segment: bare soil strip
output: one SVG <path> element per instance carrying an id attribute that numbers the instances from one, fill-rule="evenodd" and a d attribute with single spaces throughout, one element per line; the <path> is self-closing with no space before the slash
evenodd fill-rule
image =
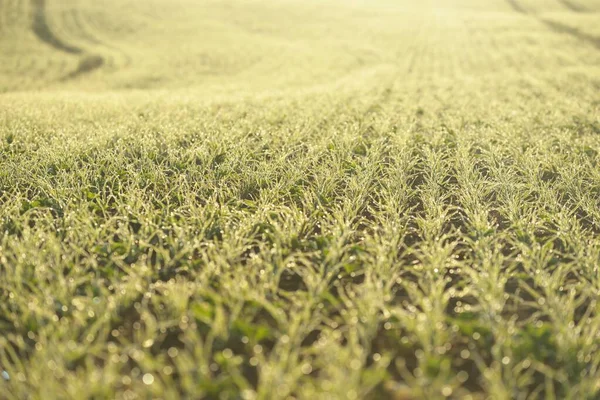
<path id="1" fill-rule="evenodd" d="M 513 10 L 518 13 L 531 16 L 548 27 L 551 30 L 558 33 L 570 35 L 574 37 L 599 49 L 600 49 L 600 38 L 581 31 L 579 29 L 566 25 L 562 23 L 544 18 L 532 13 L 531 13 L 520 5 L 517 0 L 506 0 Z M 572 3 L 568 0 L 558 0 L 572 11 L 585 12 L 584 9 Z"/>
<path id="2" fill-rule="evenodd" d="M 48 24 L 46 16 L 46 0 L 32 0 L 33 12 L 33 18 L 32 27 L 33 31 L 38 38 L 45 43 L 53 47 L 57 50 L 71 54 L 79 54 L 83 53 L 83 50 L 75 46 L 65 43 L 52 32 Z"/>
<path id="3" fill-rule="evenodd" d="M 561 4 L 570 10 L 576 12 L 583 13 L 590 12 L 586 8 L 569 0 L 558 0 Z"/>
<path id="4" fill-rule="evenodd" d="M 91 72 L 99 68 L 104 64 L 104 60 L 101 56 L 95 55 L 85 55 L 80 61 L 76 70 L 68 74 L 61 79 L 61 81 L 65 81 L 76 78 L 80 76 Z"/>
<path id="5" fill-rule="evenodd" d="M 76 70 L 69 73 L 59 80 L 63 81 L 70 80 L 91 72 L 99 68 L 104 64 L 104 60 L 100 55 L 86 54 L 83 49 L 66 43 L 56 36 L 51 30 L 48 24 L 46 16 L 46 0 L 32 0 L 33 12 L 33 19 L 32 28 L 34 33 L 40 40 L 58 50 L 69 54 L 80 55 L 82 56 Z"/>
<path id="6" fill-rule="evenodd" d="M 511 7 L 515 11 L 522 14 L 529 14 L 529 12 L 525 9 L 515 0 L 506 0 L 507 2 Z"/>
<path id="7" fill-rule="evenodd" d="M 545 19 L 538 19 L 543 23 L 552 30 L 556 32 L 561 33 L 568 34 L 577 38 L 581 41 L 592 45 L 596 47 L 596 49 L 600 49 L 600 38 L 581 31 L 577 29 L 567 25 L 561 23 L 556 21 Z"/>

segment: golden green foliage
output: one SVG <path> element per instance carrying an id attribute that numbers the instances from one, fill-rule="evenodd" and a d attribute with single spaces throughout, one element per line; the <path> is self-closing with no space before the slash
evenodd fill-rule
<path id="1" fill-rule="evenodd" d="M 600 34 L 595 23 L 600 14 L 599 0 L 333 0 L 328 2 L 291 0 L 108 0 L 102 1 L 0 0 L 0 371 L 0 399 L 138 398 L 301 399 L 485 399 L 592 399 L 600 397 L 600 118 Z"/>

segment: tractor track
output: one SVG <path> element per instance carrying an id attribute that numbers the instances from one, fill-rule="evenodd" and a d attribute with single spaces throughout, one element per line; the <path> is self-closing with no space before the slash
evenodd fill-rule
<path id="1" fill-rule="evenodd" d="M 590 11 L 586 8 L 580 5 L 576 4 L 569 0 L 556 0 L 559 2 L 565 7 L 569 9 L 571 11 L 579 13 L 586 13 Z"/>
<path id="2" fill-rule="evenodd" d="M 572 36 L 578 39 L 583 42 L 587 43 L 595 47 L 600 50 L 600 37 L 595 36 L 581 31 L 576 28 L 570 26 L 559 22 L 547 19 L 538 19 L 543 23 L 550 29 L 558 33 L 567 34 Z"/>
<path id="3" fill-rule="evenodd" d="M 524 8 L 515 0 L 506 0 L 507 2 L 515 12 L 522 14 L 529 14 L 529 12 Z"/>
<path id="4" fill-rule="evenodd" d="M 600 50 L 600 37 L 595 36 L 581 31 L 578 29 L 562 23 L 542 17 L 527 10 L 519 4 L 518 0 L 506 0 L 513 10 L 518 13 L 535 19 L 551 30 L 557 33 L 569 35 L 576 38 L 580 41 L 591 45 Z M 572 11 L 585 12 L 583 9 L 567 0 L 558 0 L 564 5 Z"/>
<path id="5" fill-rule="evenodd" d="M 75 70 L 60 78 L 60 81 L 66 81 L 76 78 L 100 68 L 104 63 L 104 59 L 101 55 L 87 53 L 84 49 L 66 42 L 61 39 L 52 32 L 48 23 L 46 12 L 46 0 L 31 0 L 33 17 L 32 24 L 32 30 L 38 39 L 57 50 L 67 54 L 76 55 L 80 56 L 79 64 Z"/>
<path id="6" fill-rule="evenodd" d="M 83 50 L 80 48 L 66 43 L 56 36 L 50 29 L 46 16 L 46 0 L 32 0 L 33 14 L 32 30 L 41 41 L 60 51 L 71 54 L 82 54 Z"/>

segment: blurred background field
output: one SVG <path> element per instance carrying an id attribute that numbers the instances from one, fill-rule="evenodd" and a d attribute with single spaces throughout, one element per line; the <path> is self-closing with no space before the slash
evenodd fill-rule
<path id="1" fill-rule="evenodd" d="M 365 73 L 384 70 L 397 82 L 426 84 L 467 79 L 487 79 L 491 84 L 516 77 L 558 78 L 556 74 L 588 75 L 598 63 L 597 11 L 600 5 L 596 0 L 492 0 L 484 3 L 470 0 L 380 1 L 372 2 L 352 1 L 176 1 L 148 0 L 101 1 L 3 0 L 1 5 L 0 42 L 3 58 L 0 73 L 0 92 L 32 90 L 81 90 L 90 92 L 135 89 L 178 90 L 194 88 L 195 94 L 263 92 L 306 89 L 352 80 Z M 33 29 L 42 20 L 48 29 Z M 539 21 L 552 21 L 562 25 L 550 26 Z"/>

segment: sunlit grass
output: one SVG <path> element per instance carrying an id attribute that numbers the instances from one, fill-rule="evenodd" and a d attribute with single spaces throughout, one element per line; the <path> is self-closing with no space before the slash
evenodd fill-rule
<path id="1" fill-rule="evenodd" d="M 26 34 L 29 24 L 1 25 L 10 35 L 0 36 L 0 48 L 13 51 L 0 84 L 0 156 L 0 398 L 113 398 L 336 399 L 539 398 L 594 399 L 600 395 L 600 320 L 598 298 L 600 287 L 600 144 L 598 51 L 588 39 L 552 29 L 539 18 L 545 6 L 584 33 L 590 16 L 545 0 L 519 0 L 526 14 L 499 0 L 485 7 L 473 0 L 409 2 L 280 3 L 266 2 L 114 2 L 114 8 L 47 0 L 50 25 L 62 40 L 104 60 L 101 66 L 64 80 L 82 61 Z M 29 10 L 26 3 L 10 0 L 0 3 L 2 17 Z M 14 50 L 16 39 L 47 52 L 24 55 Z M 126 27 L 121 11 L 138 10 Z M 577 0 L 594 14 L 599 8 L 591 1 Z M 216 60 L 211 68 L 193 63 L 199 60 Z M 167 8 L 170 18 L 157 18 Z"/>

